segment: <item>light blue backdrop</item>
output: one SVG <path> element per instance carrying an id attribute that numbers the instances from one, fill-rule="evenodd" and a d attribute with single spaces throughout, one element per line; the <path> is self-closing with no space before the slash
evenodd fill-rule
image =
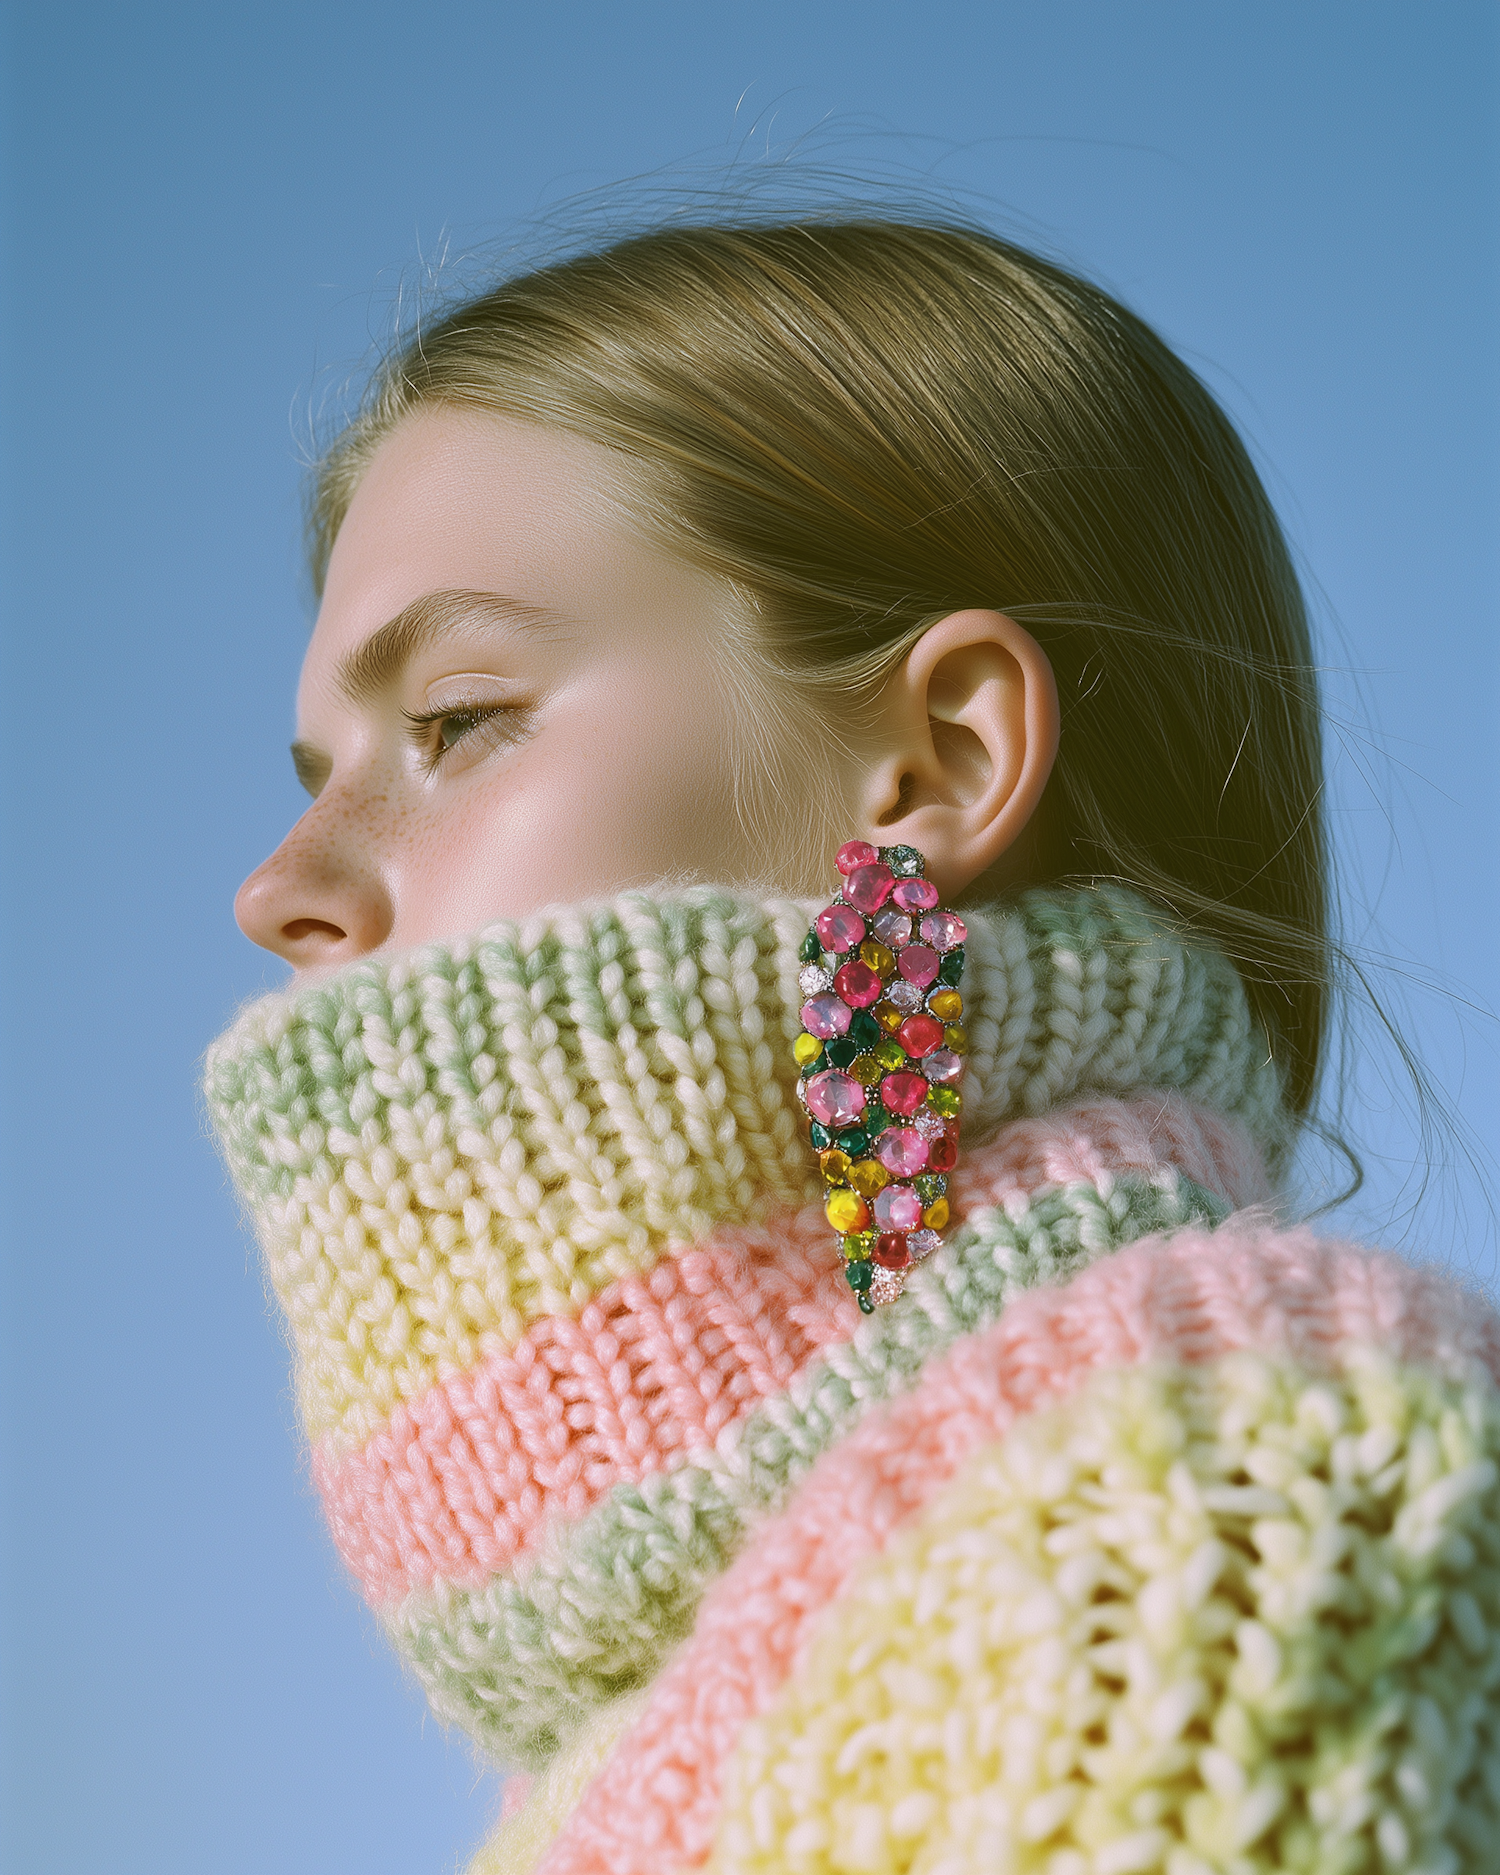
<path id="1" fill-rule="evenodd" d="M 763 4 L 242 4 L 30 5 L 9 14 L 5 311 L 9 605 L 4 692 L 8 867 L 5 1372 L 9 1457 L 5 1587 L 6 1867 L 30 1875 L 446 1871 L 483 1831 L 496 1793 L 403 1683 L 322 1535 L 297 1451 L 280 1336 L 195 1109 L 195 1059 L 240 999 L 278 975 L 233 929 L 231 893 L 300 809 L 284 747 L 307 618 L 298 567 L 298 444 L 309 403 L 389 327 L 391 295 L 449 240 L 462 250 L 568 193 L 690 158 L 745 160 L 822 125 L 843 164 L 931 163 L 1120 291 L 1206 372 L 1251 436 L 1318 592 L 1341 736 L 1334 782 L 1360 937 L 1399 962 L 1389 992 L 1413 963 L 1487 1002 L 1496 927 L 1495 285 L 1493 9 L 1464 1 L 1258 4 L 769 0 Z M 1409 1033 L 1480 1138 L 1494 1141 L 1500 1109 L 1493 1021 L 1412 986 Z M 1374 1042 L 1359 1057 L 1360 1128 L 1378 1149 L 1365 1224 L 1392 1211 L 1416 1147 L 1384 1092 L 1392 1052 Z M 1481 1185 L 1462 1166 L 1396 1234 L 1469 1265 L 1489 1258 Z"/>

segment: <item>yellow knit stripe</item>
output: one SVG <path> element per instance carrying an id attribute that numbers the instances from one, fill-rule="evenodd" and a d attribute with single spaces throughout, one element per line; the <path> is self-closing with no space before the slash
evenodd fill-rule
<path id="1" fill-rule="evenodd" d="M 1500 1406 L 1488 1378 L 1443 1376 L 1361 1353 L 1333 1380 L 1252 1355 L 1229 1357 L 1207 1368 L 1102 1373 L 1064 1407 L 1031 1417 L 978 1456 L 830 1611 L 799 1671 L 771 1711 L 745 1731 L 730 1770 L 712 1869 L 729 1875 L 963 1875 L 982 1868 L 1014 1875 L 1346 1875 L 1368 1870 L 1459 1871 L 1493 1867 L 1500 1814 Z"/>

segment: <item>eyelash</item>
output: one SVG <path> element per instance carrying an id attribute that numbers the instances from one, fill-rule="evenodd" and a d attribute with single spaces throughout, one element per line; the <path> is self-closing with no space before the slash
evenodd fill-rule
<path id="1" fill-rule="evenodd" d="M 498 705 L 468 707 L 448 707 L 424 713 L 403 712 L 411 738 L 421 753 L 425 770 L 429 774 L 435 771 L 447 755 L 476 734 L 486 734 L 491 747 L 521 740 L 519 725 L 502 723 L 500 719 L 517 717 L 522 713 L 511 706 Z M 446 744 L 438 737 L 435 742 L 431 732 L 443 722 L 465 721 L 468 726 Z"/>

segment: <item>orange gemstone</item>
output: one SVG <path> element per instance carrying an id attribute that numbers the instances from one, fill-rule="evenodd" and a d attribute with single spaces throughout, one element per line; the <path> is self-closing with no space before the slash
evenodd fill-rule
<path id="1" fill-rule="evenodd" d="M 825 1204 L 825 1215 L 835 1231 L 842 1236 L 862 1232 L 869 1224 L 870 1212 L 867 1203 L 858 1193 L 846 1187 L 839 1187 L 830 1192 Z"/>

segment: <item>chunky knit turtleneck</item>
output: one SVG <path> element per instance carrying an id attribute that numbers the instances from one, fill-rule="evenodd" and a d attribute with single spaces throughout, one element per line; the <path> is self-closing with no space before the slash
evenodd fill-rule
<path id="1" fill-rule="evenodd" d="M 791 1059 L 808 907 L 699 889 L 568 909 L 355 968 L 254 1004 L 209 1056 L 209 1103 L 291 1326 L 314 1473 L 340 1550 L 435 1706 L 502 1762 L 537 1774 L 486 1869 L 1034 1869 L 1053 1875 L 1376 1866 L 1450 1868 L 1500 1802 L 1484 1771 L 1500 1674 L 1499 1327 L 1425 1275 L 1226 1216 L 1267 1198 L 1290 1137 L 1275 1067 L 1230 965 L 1173 935 L 1125 892 L 1030 893 L 970 921 L 964 989 L 971 1052 L 951 1237 L 888 1310 L 863 1321 L 830 1253 Z"/>

